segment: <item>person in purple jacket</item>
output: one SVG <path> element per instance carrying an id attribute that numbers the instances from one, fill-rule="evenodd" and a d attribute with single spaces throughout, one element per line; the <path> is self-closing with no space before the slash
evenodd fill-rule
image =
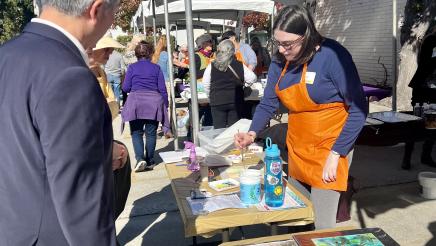
<path id="1" fill-rule="evenodd" d="M 129 94 L 125 106 L 121 113 L 123 122 L 129 121 L 136 162 L 137 161 L 134 171 L 138 172 L 146 170 L 152 170 L 155 165 L 154 156 L 155 151 L 158 125 L 161 121 L 165 135 L 170 132 L 170 125 L 168 115 L 168 96 L 163 73 L 159 66 L 151 62 L 150 59 L 154 51 L 153 45 L 142 40 L 135 48 L 135 55 L 138 61 L 129 66 L 122 86 L 122 90 Z M 144 132 L 146 137 L 145 154 L 144 153 L 144 139 L 143 141 Z"/>
<path id="2" fill-rule="evenodd" d="M 297 6 L 289 6 L 283 8 L 278 15 L 273 26 L 274 38 L 272 42 L 278 49 L 268 71 L 268 79 L 263 98 L 257 107 L 248 133 L 239 133 L 235 135 L 235 146 L 242 148 L 252 143 L 261 130 L 265 128 L 281 102 L 289 111 L 286 139 L 288 150 L 288 164 L 290 180 L 302 193 L 310 198 L 314 208 L 316 229 L 331 228 L 335 226 L 338 203 L 340 192 L 347 189 L 348 172 L 354 143 L 365 122 L 367 111 L 367 106 L 358 72 L 350 54 L 343 46 L 334 40 L 322 37 L 316 29 L 312 19 L 307 9 Z"/>

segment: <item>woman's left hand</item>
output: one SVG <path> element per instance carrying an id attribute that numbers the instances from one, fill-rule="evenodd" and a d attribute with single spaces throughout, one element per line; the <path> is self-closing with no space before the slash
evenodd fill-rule
<path id="1" fill-rule="evenodd" d="M 325 164 L 323 169 L 322 178 L 323 182 L 325 183 L 336 182 L 337 168 L 340 156 L 339 154 L 334 153 L 330 152 L 328 156 Z"/>

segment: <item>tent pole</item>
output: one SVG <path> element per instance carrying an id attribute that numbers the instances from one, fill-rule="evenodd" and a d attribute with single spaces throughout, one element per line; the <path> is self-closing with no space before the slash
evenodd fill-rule
<path id="1" fill-rule="evenodd" d="M 156 19 L 155 6 L 155 2 L 156 1 L 152 0 L 152 6 L 153 22 L 153 37 L 154 47 L 156 47 L 157 40 L 156 39 Z"/>
<path id="2" fill-rule="evenodd" d="M 397 59 L 397 0 L 393 0 L 392 5 L 392 36 L 392 71 L 393 75 L 392 92 L 392 111 L 396 111 L 397 109 L 397 80 L 398 76 Z"/>
<path id="3" fill-rule="evenodd" d="M 172 58 L 171 43 L 170 28 L 169 21 L 168 4 L 168 0 L 164 0 L 165 25 L 167 40 L 168 63 L 168 70 L 170 82 L 170 111 L 172 120 L 171 124 L 173 132 L 174 138 L 174 149 L 177 150 L 179 149 L 178 143 L 177 128 L 176 119 L 177 121 L 176 115 L 175 92 L 174 82 L 173 63 Z"/>
<path id="4" fill-rule="evenodd" d="M 141 4 L 142 12 L 141 10 L 142 14 L 142 18 L 143 30 L 143 34 L 146 35 L 145 20 L 144 7 L 144 3 L 142 0 Z"/>
<path id="5" fill-rule="evenodd" d="M 199 126 L 199 117 L 198 113 L 199 113 L 197 92 L 196 67 L 195 61 L 194 46 L 193 28 L 192 19 L 192 4 L 191 0 L 184 0 L 185 6 L 186 31 L 187 33 L 187 41 L 189 56 L 189 71 L 190 77 L 191 99 L 191 111 L 190 113 L 191 117 L 192 133 L 192 137 L 194 144 L 198 146 L 199 142 L 198 140 Z"/>

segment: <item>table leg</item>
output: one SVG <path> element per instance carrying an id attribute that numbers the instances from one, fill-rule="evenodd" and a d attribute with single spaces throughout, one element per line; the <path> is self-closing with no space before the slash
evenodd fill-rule
<path id="1" fill-rule="evenodd" d="M 229 228 L 225 228 L 227 229 L 223 229 L 222 232 L 222 242 L 228 242 L 229 240 Z"/>
<path id="2" fill-rule="evenodd" d="M 270 222 L 271 231 L 271 235 L 277 235 L 278 233 L 278 227 L 277 223 L 273 222 L 271 224 Z"/>
<path id="3" fill-rule="evenodd" d="M 194 236 L 192 238 L 193 245 L 196 246 L 197 244 L 197 238 L 198 237 Z"/>

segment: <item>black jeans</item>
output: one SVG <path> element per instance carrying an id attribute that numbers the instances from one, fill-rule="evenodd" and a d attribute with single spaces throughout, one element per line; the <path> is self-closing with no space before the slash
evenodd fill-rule
<path id="1" fill-rule="evenodd" d="M 213 121 L 213 125 L 215 129 L 224 128 L 225 128 L 232 125 L 236 122 L 241 118 L 240 115 L 239 111 L 237 108 L 236 104 L 222 104 L 224 105 L 211 106 L 211 110 Z"/>

